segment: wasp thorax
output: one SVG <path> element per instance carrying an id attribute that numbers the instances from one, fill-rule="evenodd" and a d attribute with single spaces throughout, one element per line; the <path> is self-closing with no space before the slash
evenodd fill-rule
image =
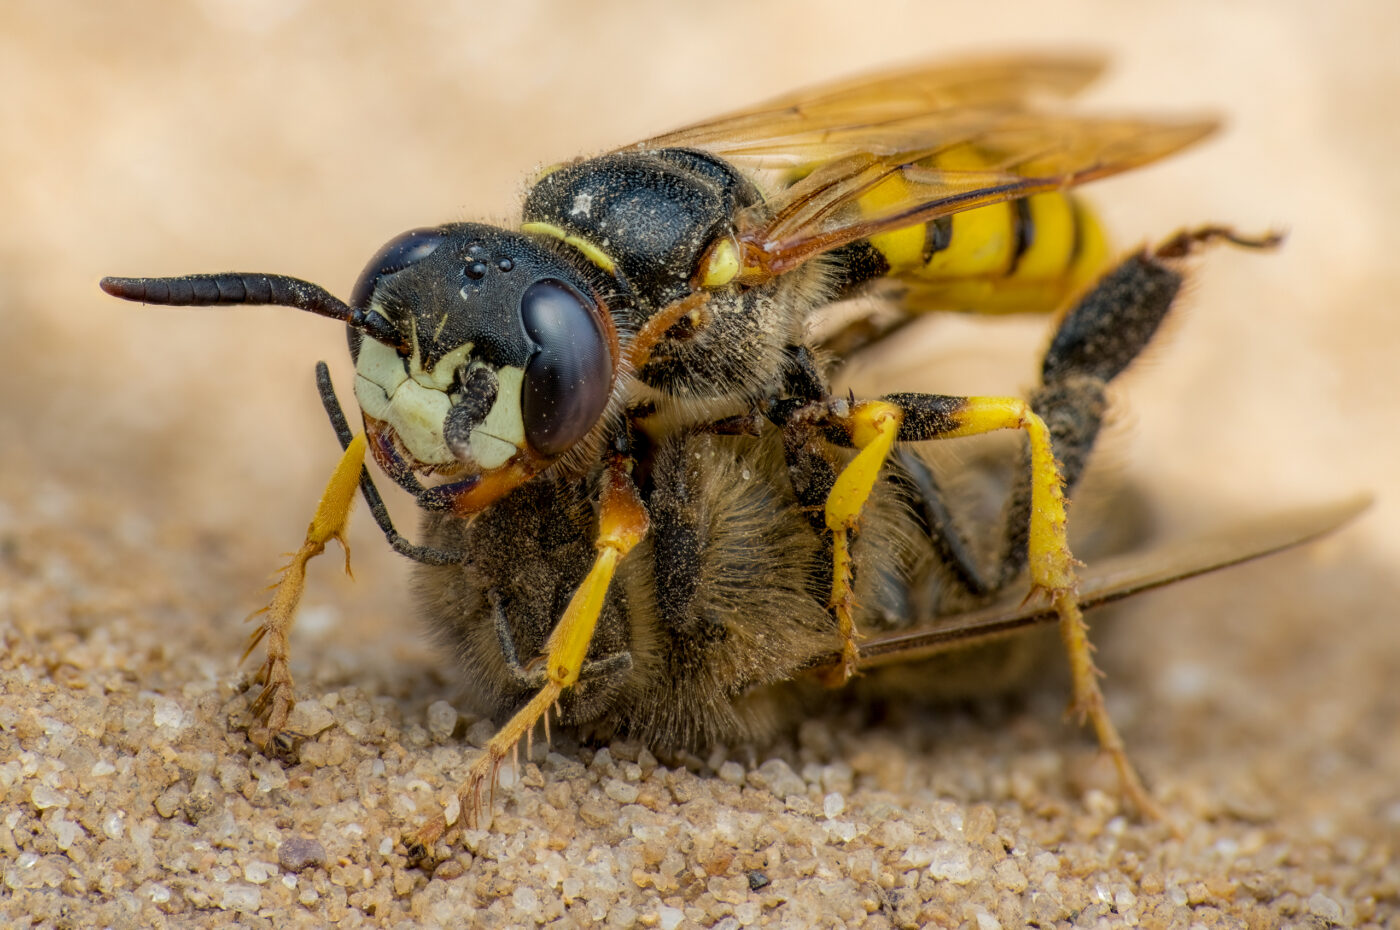
<path id="1" fill-rule="evenodd" d="M 392 432 L 416 469 L 485 472 L 527 459 L 541 464 L 564 453 L 597 426 L 612 397 L 617 365 L 616 337 L 611 317 L 595 294 L 602 289 L 563 245 L 476 224 L 453 224 L 408 232 L 385 246 L 362 275 L 355 294 L 356 304 L 389 320 L 403 337 L 399 348 L 366 337 L 351 342 L 356 361 L 356 396 L 365 414 Z"/>

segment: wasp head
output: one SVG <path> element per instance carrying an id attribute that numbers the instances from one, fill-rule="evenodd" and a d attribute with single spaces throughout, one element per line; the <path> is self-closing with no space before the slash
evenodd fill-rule
<path id="1" fill-rule="evenodd" d="M 355 371 L 355 390 L 377 460 L 394 479 L 410 489 L 421 488 L 413 474 L 447 477 L 463 490 L 457 510 L 479 509 L 566 454 L 597 428 L 614 402 L 621 358 L 617 332 L 595 276 L 560 255 L 557 246 L 479 223 L 414 229 L 389 241 L 364 268 L 347 306 L 314 284 L 280 276 L 234 274 L 162 279 L 103 279 L 102 288 L 115 296 L 161 304 L 282 304 L 346 321 Z"/>

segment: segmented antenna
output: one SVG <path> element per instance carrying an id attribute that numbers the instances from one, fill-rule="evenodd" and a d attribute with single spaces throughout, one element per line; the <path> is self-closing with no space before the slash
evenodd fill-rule
<path id="1" fill-rule="evenodd" d="M 197 274 L 166 278 L 140 278 L 106 277 L 100 281 L 100 288 L 108 294 L 122 299 L 156 305 L 185 306 L 272 305 L 290 307 L 341 321 L 367 336 L 399 349 L 408 348 L 395 326 L 377 312 L 354 309 L 318 285 L 291 276 L 231 272 L 218 274 Z"/>

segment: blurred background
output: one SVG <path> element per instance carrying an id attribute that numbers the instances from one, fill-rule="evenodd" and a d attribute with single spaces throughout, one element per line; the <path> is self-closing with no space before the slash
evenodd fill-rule
<path id="1" fill-rule="evenodd" d="M 408 0 L 395 4 L 263 0 L 81 2 L 8 0 L 0 9 L 0 527 L 12 532 L 111 531 L 138 552 L 177 547 L 192 554 L 170 583 L 211 600 L 211 633 L 170 632 L 206 640 L 230 669 L 243 632 L 236 627 L 278 553 L 295 546 L 338 452 L 312 387 L 312 363 L 326 358 L 347 397 L 349 365 L 340 326 L 286 309 L 170 310 L 123 304 L 98 292 L 99 277 L 239 269 L 294 274 L 346 295 L 363 264 L 386 239 L 407 228 L 463 218 L 510 222 L 535 166 L 614 146 L 820 80 L 906 61 L 980 50 L 1087 49 L 1108 54 L 1114 67 L 1087 103 L 1104 110 L 1220 113 L 1229 128 L 1189 154 L 1092 188 L 1092 197 L 1125 248 L 1207 220 L 1290 231 L 1286 248 L 1268 256 L 1218 249 L 1206 255 L 1167 340 L 1119 385 L 1119 424 L 1104 457 L 1146 487 L 1167 531 L 1370 488 L 1380 501 L 1355 527 L 1316 548 L 1192 587 L 1186 601 L 1152 601 L 1152 617 L 1115 661 L 1144 680 L 1139 695 L 1250 704 L 1238 727 L 1266 746 L 1304 714 L 1329 731 L 1356 731 L 1395 762 L 1397 631 L 1393 566 L 1400 548 L 1400 510 L 1394 494 L 1400 335 L 1400 178 L 1394 167 L 1400 128 L 1400 7 L 1385 0 L 1117 2 L 816 2 L 665 4 Z M 349 587 L 328 559 L 313 572 L 304 637 L 352 665 L 426 653 L 405 624 L 403 569 L 361 513 L 354 530 L 359 582 Z M 1029 384 L 1044 324 L 933 321 L 886 363 L 931 390 L 1011 392 Z M 1014 366 L 994 384 L 971 383 L 925 360 L 1007 350 Z M 413 509 L 397 498 L 392 506 L 408 530 Z"/>

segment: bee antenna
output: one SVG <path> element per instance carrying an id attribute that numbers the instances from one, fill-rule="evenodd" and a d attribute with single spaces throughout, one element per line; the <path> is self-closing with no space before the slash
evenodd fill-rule
<path id="1" fill-rule="evenodd" d="M 404 340 L 392 323 L 376 312 L 354 309 L 318 285 L 291 276 L 233 272 L 217 274 L 197 274 L 166 278 L 140 278 L 104 277 L 100 282 L 101 289 L 111 296 L 153 305 L 180 306 L 277 305 L 303 310 L 340 321 L 365 335 L 396 348 L 404 348 Z"/>

